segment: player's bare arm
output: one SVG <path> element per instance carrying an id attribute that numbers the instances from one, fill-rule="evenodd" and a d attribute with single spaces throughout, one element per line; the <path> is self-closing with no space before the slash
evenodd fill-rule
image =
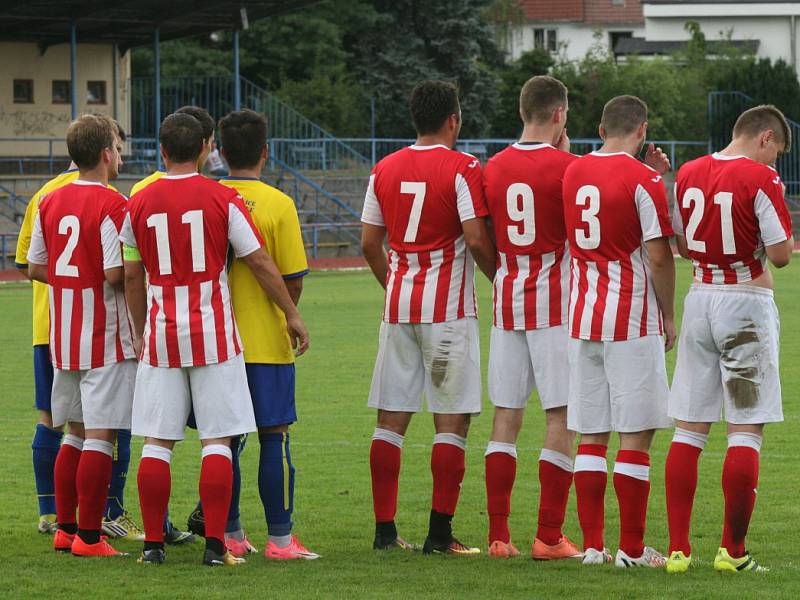
<path id="1" fill-rule="evenodd" d="M 685 237 L 681 235 L 676 234 L 675 237 L 677 248 L 680 256 L 685 259 L 690 259 L 687 242 Z"/>
<path id="2" fill-rule="evenodd" d="M 792 236 L 790 238 L 782 242 L 764 247 L 765 251 L 771 264 L 777 268 L 782 268 L 788 265 L 791 259 L 794 248 L 794 240 Z"/>
<path id="3" fill-rule="evenodd" d="M 143 334 L 147 310 L 145 270 L 141 261 L 133 261 L 125 260 L 123 264 L 124 276 L 124 284 L 126 300 L 130 311 L 133 331 L 134 345 L 137 355 L 141 352 Z"/>
<path id="4" fill-rule="evenodd" d="M 48 283 L 48 277 L 47 266 L 34 263 L 29 263 L 26 274 L 29 279 L 36 281 L 46 284 Z"/>
<path id="5" fill-rule="evenodd" d="M 389 267 L 387 254 L 384 245 L 384 241 L 386 234 L 386 228 L 382 226 L 374 225 L 367 223 L 362 223 L 362 237 L 361 244 L 363 255 L 379 284 L 385 289 L 386 285 L 386 280 Z"/>
<path id="6" fill-rule="evenodd" d="M 125 276 L 124 271 L 124 267 L 112 267 L 114 268 L 105 269 L 104 274 L 106 281 L 113 287 L 119 289 L 123 289 L 124 285 Z"/>
<path id="7" fill-rule="evenodd" d="M 674 259 L 668 238 L 663 237 L 647 241 L 646 246 L 649 258 L 655 292 L 663 317 L 664 322 L 665 350 L 668 351 L 672 349 L 676 340 L 676 330 L 674 320 L 675 270 Z"/>
<path id="8" fill-rule="evenodd" d="M 289 280 L 284 280 L 289 294 L 295 306 L 298 306 L 303 289 L 303 277 L 297 277 Z"/>
<path id="9" fill-rule="evenodd" d="M 490 231 L 484 218 L 475 218 L 462 222 L 465 241 L 475 261 L 478 265 L 480 269 L 489 280 L 493 282 L 496 271 L 496 249 L 491 237 Z"/>
<path id="10" fill-rule="evenodd" d="M 246 256 L 241 257 L 251 270 L 261 286 L 267 294 L 283 311 L 287 320 L 287 328 L 292 345 L 298 356 L 303 354 L 309 347 L 309 334 L 297 308 L 287 289 L 284 281 L 274 262 L 264 249 L 260 249 Z"/>

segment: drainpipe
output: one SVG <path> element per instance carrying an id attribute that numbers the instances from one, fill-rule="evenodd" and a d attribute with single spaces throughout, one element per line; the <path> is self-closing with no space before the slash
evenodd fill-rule
<path id="1" fill-rule="evenodd" d="M 797 56 L 796 23 L 796 15 L 792 14 L 790 17 L 790 37 L 791 51 L 790 55 L 791 65 L 797 75 Z"/>

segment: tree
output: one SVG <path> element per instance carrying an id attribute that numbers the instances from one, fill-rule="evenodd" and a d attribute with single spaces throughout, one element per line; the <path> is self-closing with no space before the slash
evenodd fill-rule
<path id="1" fill-rule="evenodd" d="M 520 91 L 525 82 L 533 76 L 547 74 L 554 65 L 554 60 L 547 51 L 537 49 L 522 54 L 519 59 L 510 63 L 498 72 L 500 80 L 497 106 L 491 122 L 491 132 L 493 137 L 509 138 L 516 137 L 520 132 L 522 125 L 519 113 L 519 101 Z"/>

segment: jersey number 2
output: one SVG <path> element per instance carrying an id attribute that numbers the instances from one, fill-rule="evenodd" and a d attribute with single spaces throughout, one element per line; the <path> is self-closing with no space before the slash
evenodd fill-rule
<path id="1" fill-rule="evenodd" d="M 172 275 L 171 251 L 169 237 L 168 219 L 166 213 L 157 213 L 149 216 L 146 221 L 147 226 L 154 229 L 159 268 L 160 275 Z M 205 256 L 203 222 L 203 210 L 191 210 L 184 213 L 181 218 L 181 222 L 190 226 L 190 242 L 192 258 L 192 272 L 205 272 Z"/>
<path id="2" fill-rule="evenodd" d="M 77 266 L 69 263 L 78 243 L 80 228 L 80 222 L 77 216 L 71 215 L 66 215 L 59 221 L 58 230 L 59 235 L 69 235 L 68 239 L 62 252 L 56 261 L 55 268 L 55 275 L 69 277 L 79 277 L 79 271 Z"/>

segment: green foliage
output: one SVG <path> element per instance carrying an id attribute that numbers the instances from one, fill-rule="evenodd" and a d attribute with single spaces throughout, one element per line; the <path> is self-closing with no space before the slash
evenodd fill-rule
<path id="1" fill-rule="evenodd" d="M 516 137 L 521 129 L 521 123 L 519 113 L 519 101 L 520 91 L 524 83 L 533 76 L 547 74 L 553 66 L 554 62 L 550 54 L 542 50 L 534 50 L 525 53 L 518 59 L 499 72 L 500 81 L 497 107 L 492 119 L 492 137 L 509 138 Z"/>

